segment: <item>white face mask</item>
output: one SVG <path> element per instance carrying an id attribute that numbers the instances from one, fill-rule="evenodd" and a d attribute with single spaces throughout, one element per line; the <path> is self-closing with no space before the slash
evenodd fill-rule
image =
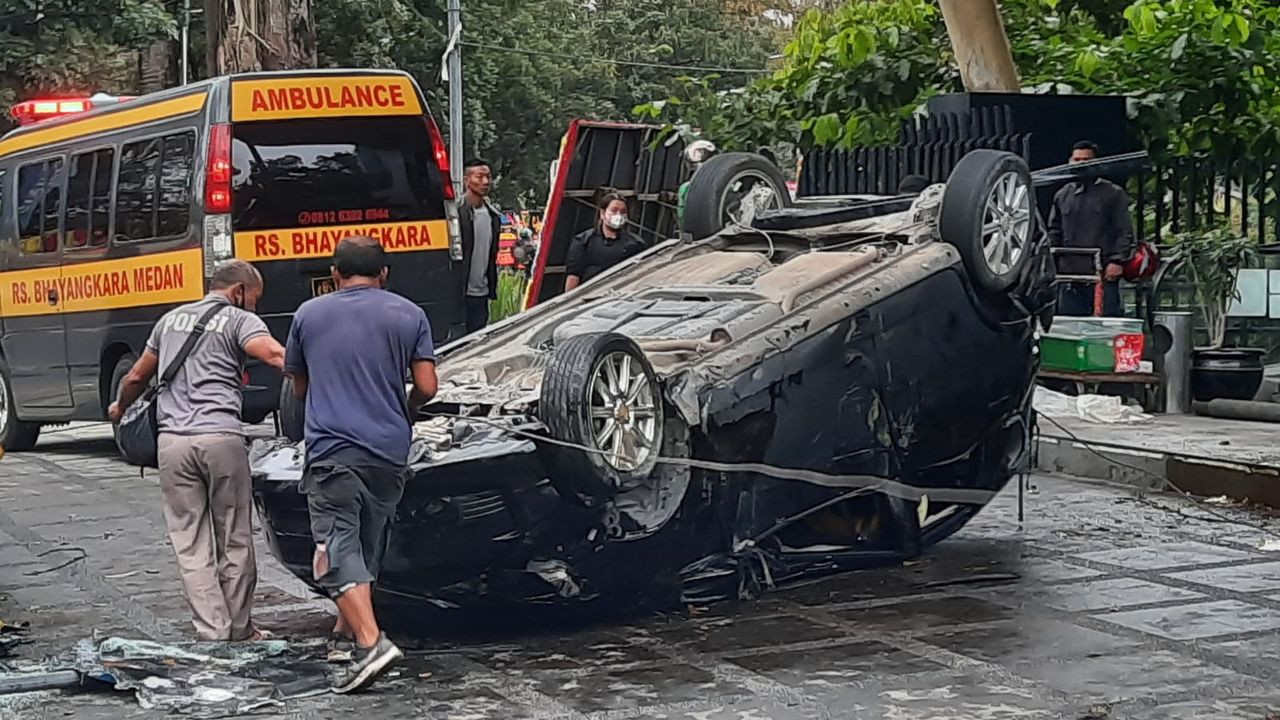
<path id="1" fill-rule="evenodd" d="M 615 230 L 620 229 L 626 224 L 627 216 L 624 214 L 613 213 L 606 216 L 606 223 L 608 227 Z"/>

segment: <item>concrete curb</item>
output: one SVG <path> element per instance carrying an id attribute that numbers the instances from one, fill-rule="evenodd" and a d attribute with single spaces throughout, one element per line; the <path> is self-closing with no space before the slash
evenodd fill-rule
<path id="1" fill-rule="evenodd" d="M 1056 437 L 1044 432 L 1037 443 L 1036 469 L 1045 472 L 1050 472 L 1129 485 L 1144 489 L 1160 489 L 1167 479 L 1166 467 L 1167 461 L 1165 454 L 1115 446 L 1089 445 L 1067 437 Z"/>
<path id="2" fill-rule="evenodd" d="M 1043 472 L 1063 474 L 1127 485 L 1144 490 L 1162 490 L 1167 483 L 1192 494 L 1203 496 L 1226 496 L 1234 500 L 1256 502 L 1280 509 L 1280 467 L 1225 461 L 1207 457 L 1145 450 L 1114 444 L 1092 442 L 1087 444 L 1073 438 L 1046 432 L 1037 441 L 1036 469 Z"/>

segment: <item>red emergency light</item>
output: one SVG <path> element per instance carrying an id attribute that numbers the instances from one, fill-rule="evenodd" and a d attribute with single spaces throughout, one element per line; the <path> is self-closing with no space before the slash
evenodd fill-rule
<path id="1" fill-rule="evenodd" d="M 112 96 L 101 94 L 90 97 L 82 98 L 57 98 L 28 100 L 14 105 L 10 110 L 10 114 L 21 126 L 74 114 L 86 112 L 95 108 L 117 104 L 134 98 L 131 96 Z"/>

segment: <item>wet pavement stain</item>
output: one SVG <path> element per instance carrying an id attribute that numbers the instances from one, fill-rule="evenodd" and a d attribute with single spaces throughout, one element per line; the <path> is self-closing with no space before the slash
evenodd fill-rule
<path id="1" fill-rule="evenodd" d="M 1123 491 L 1058 477 L 1036 477 L 1023 525 L 1016 523 L 1016 488 L 1010 488 L 960 534 L 906 565 L 812 580 L 753 600 L 676 613 L 599 621 L 505 617 L 464 625 L 445 614 L 425 621 L 430 638 L 402 638 L 410 657 L 363 697 L 311 697 L 264 713 L 261 717 L 322 718 L 345 716 L 463 720 L 669 720 L 956 719 L 1264 720 L 1280 706 L 1280 554 L 1258 549 L 1272 535 L 1236 525 L 1198 521 L 1136 501 Z M 0 494 L 16 499 L 0 506 L 0 619 L 32 621 L 34 643 L 18 648 L 27 660 L 64 650 L 96 629 L 123 636 L 181 639 L 189 632 L 152 479 L 116 465 L 104 443 L 85 453 L 62 441 L 48 452 L 7 456 L 0 467 Z M 325 604 L 307 596 L 262 548 L 259 614 L 267 626 L 290 639 L 316 643 L 332 621 Z M 154 718 L 125 693 L 40 693 L 0 698 L 0 718 Z M 57 545 L 60 537 L 87 550 L 88 560 L 63 570 L 29 578 L 25 573 L 52 565 L 35 554 Z M 1243 508 L 1227 508 L 1230 516 L 1280 529 L 1280 522 Z M 1158 496 L 1159 503 L 1194 515 L 1195 508 L 1179 497 Z"/>

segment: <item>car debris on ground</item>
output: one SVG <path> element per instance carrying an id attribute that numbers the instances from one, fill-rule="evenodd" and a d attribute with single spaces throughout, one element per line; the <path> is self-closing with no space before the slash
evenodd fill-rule
<path id="1" fill-rule="evenodd" d="M 166 643 L 117 637 L 83 639 L 68 654 L 41 662 L 16 664 L 0 672 L 0 695 L 38 690 L 67 689 L 95 685 L 133 692 L 141 708 L 192 717 L 207 718 L 235 717 L 264 708 L 282 705 L 285 701 L 329 693 L 328 664 L 304 647 L 292 647 L 282 639 L 253 642 L 188 642 Z"/>

